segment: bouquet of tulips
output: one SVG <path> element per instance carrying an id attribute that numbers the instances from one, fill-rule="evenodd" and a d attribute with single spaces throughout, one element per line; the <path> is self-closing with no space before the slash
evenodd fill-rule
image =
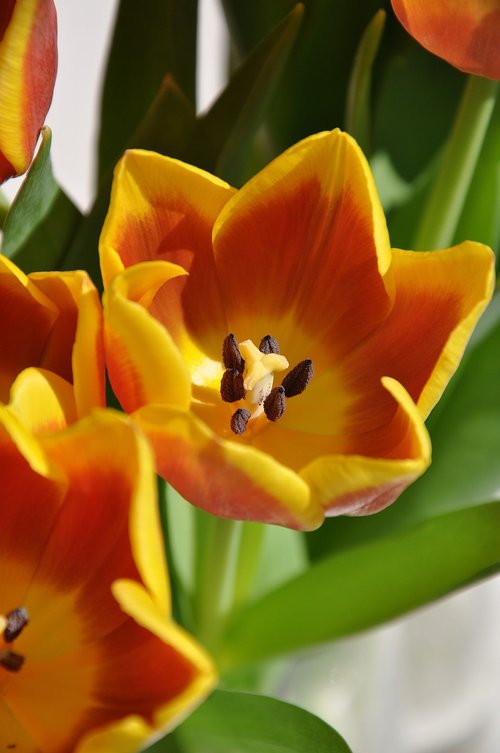
<path id="1" fill-rule="evenodd" d="M 54 177 L 50 156 L 52 133 L 44 124 L 57 73 L 57 0 L 0 0 L 0 181 L 27 173 L 13 201 L 0 198 L 2 237 L 0 260 L 0 750 L 20 753 L 350 753 L 349 741 L 316 715 L 276 698 L 269 676 L 275 659 L 373 627 L 500 570 L 500 308 L 494 296 L 494 252 L 500 248 L 500 104 L 495 103 L 500 66 L 500 5 L 497 0 L 391 0 L 340 0 L 222 1 L 233 42 L 227 84 L 209 110 L 195 112 L 198 0 L 119 1 L 103 85 L 94 206 L 83 214 Z"/>

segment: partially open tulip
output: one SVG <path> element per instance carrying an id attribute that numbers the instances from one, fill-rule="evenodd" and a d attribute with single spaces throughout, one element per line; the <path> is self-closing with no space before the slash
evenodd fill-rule
<path id="1" fill-rule="evenodd" d="M 29 367 L 37 367 L 53 375 L 54 388 L 60 391 L 66 417 L 60 425 L 65 425 L 88 413 L 91 409 L 105 404 L 104 363 L 102 332 L 102 312 L 98 294 L 87 274 L 83 271 L 34 273 L 27 276 L 5 257 L 0 256 L 0 325 L 1 337 L 0 360 L 0 402 L 9 403 L 11 387 L 20 372 Z"/>
<path id="2" fill-rule="evenodd" d="M 369 167 L 357 144 L 347 135 L 335 130 L 310 137 L 287 150 L 238 191 L 205 172 L 175 160 L 142 151 L 127 152 L 116 169 L 110 209 L 101 238 L 101 263 L 105 287 L 105 349 L 111 383 L 125 410 L 131 413 L 154 444 L 159 472 L 189 501 L 217 515 L 311 529 L 321 524 L 325 514 L 370 514 L 390 504 L 430 463 L 430 442 L 423 422 L 455 370 L 472 329 L 493 291 L 493 255 L 487 247 L 470 241 L 450 249 L 426 253 L 391 250 L 385 220 Z"/>
<path id="3" fill-rule="evenodd" d="M 53 0 L 2 0 L 0 7 L 0 182 L 25 171 L 31 162 L 37 139 L 52 99 L 57 67 L 57 20 Z"/>
<path id="4" fill-rule="evenodd" d="M 465 72 L 479 75 L 496 80 L 500 80 L 500 3 L 496 0 L 427 0 L 391 0 L 393 8 L 400 22 L 411 35 L 425 48 Z"/>
<path id="5" fill-rule="evenodd" d="M 31 413 L 35 423 L 43 410 L 50 424 L 50 402 L 39 404 L 25 399 L 23 415 L 11 407 L 0 406 L 0 475 L 2 480 L 0 544 L 0 750 L 24 753 L 95 753 L 114 750 L 135 753 L 152 736 L 168 730 L 208 693 L 214 684 L 214 667 L 202 649 L 171 620 L 169 592 L 158 513 L 153 458 L 146 440 L 122 415 L 101 410 L 63 430 L 33 436 L 26 428 Z"/>

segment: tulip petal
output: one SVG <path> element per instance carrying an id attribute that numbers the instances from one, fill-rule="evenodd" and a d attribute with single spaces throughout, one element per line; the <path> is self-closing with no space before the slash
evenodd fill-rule
<path id="1" fill-rule="evenodd" d="M 51 101 L 57 65 L 56 31 L 57 25 L 55 8 L 52 0 L 18 0 L 14 4 L 6 3 L 12 12 L 7 25 L 3 16 L 0 38 L 0 151 L 4 157 L 0 169 L 0 181 L 25 171 L 31 161 L 37 139 Z M 10 171 L 7 162 L 13 167 Z"/>
<path id="2" fill-rule="evenodd" d="M 189 280 L 177 280 L 172 289 L 180 286 L 186 306 L 187 316 L 173 296 L 162 297 L 161 314 L 163 323 L 174 334 L 181 327 L 188 330 L 192 338 L 203 342 L 206 350 L 218 353 L 220 349 L 220 330 L 226 328 L 214 266 L 211 242 L 212 227 L 221 209 L 235 191 L 226 183 L 199 169 L 170 158 L 138 150 L 127 151 L 116 168 L 109 212 L 104 225 L 100 242 L 101 265 L 105 287 L 109 285 L 113 274 L 119 271 L 120 265 L 127 267 L 140 262 L 163 260 L 179 264 L 190 273 Z"/>
<path id="3" fill-rule="evenodd" d="M 430 463 L 430 440 L 418 410 L 404 388 L 393 379 L 383 378 L 383 385 L 398 407 L 397 412 L 393 420 L 394 428 L 392 457 L 371 457 L 363 455 L 322 456 L 312 461 L 300 474 L 310 487 L 312 495 L 325 509 L 327 515 L 363 515 L 375 513 L 392 503 L 410 483 L 423 473 Z"/>
<path id="4" fill-rule="evenodd" d="M 124 294 L 139 295 L 141 289 L 143 265 L 138 265 L 117 275 L 104 297 L 105 321 L 105 343 L 107 366 L 111 383 L 125 410 L 132 411 L 149 402 L 161 402 L 187 409 L 191 398 L 191 385 L 188 369 L 168 332 L 141 304 L 126 298 Z M 179 266 L 163 262 L 157 262 L 152 272 L 158 270 L 161 277 L 158 285 L 184 272 Z M 158 282 L 158 273 L 154 278 Z"/>
<path id="5" fill-rule="evenodd" d="M 500 30 L 500 9 L 497 0 L 470 0 L 458 3 L 454 0 L 414 0 L 391 0 L 393 8 L 400 22 L 415 39 L 428 50 L 465 72 L 483 76 L 500 81 L 500 48 L 498 42 Z"/>
<path id="6" fill-rule="evenodd" d="M 341 366 L 341 372 L 352 393 L 362 395 L 359 403 L 352 408 L 353 418 L 362 413 L 369 417 L 371 426 L 384 421 L 385 404 L 377 400 L 380 374 L 387 374 L 403 384 L 425 418 L 437 401 L 456 368 L 475 324 L 491 297 L 493 289 L 494 259 L 492 252 L 482 244 L 466 242 L 452 248 L 434 252 L 411 252 L 394 250 L 393 255 L 393 270 L 397 293 L 392 310 L 383 326 L 362 344 Z M 371 427 L 367 424 L 354 430 L 367 431 Z M 372 408 L 368 411 L 364 408 L 369 402 Z"/>
<path id="7" fill-rule="evenodd" d="M 72 386 L 59 376 L 48 371 L 40 369 L 28 368 L 19 375 L 13 384 L 11 391 L 10 409 L 18 418 L 27 431 L 34 434 L 61 429 L 76 420 L 75 400 Z"/>
<path id="8" fill-rule="evenodd" d="M 214 228 L 214 252 L 228 323 L 238 339 L 250 338 L 257 342 L 267 334 L 270 322 L 283 352 L 291 362 L 315 355 L 303 351 L 308 343 L 310 352 L 316 344 L 328 335 L 330 362 L 349 350 L 382 320 L 389 306 L 389 299 L 383 277 L 390 266 L 390 248 L 385 220 L 370 170 L 362 152 L 351 137 L 337 130 L 308 137 L 278 157 L 251 180 L 226 204 Z"/>
<path id="9" fill-rule="evenodd" d="M 2 357 L 0 367 L 0 400 L 7 402 L 11 385 L 16 375 L 27 366 L 40 365 L 43 357 L 46 340 L 49 336 L 58 313 L 57 308 L 28 277 L 6 258 L 0 256 L 0 328 L 2 332 Z"/>
<path id="10" fill-rule="evenodd" d="M 307 485 L 291 470 L 264 453 L 251 446 L 220 438 L 193 414 L 171 410 L 162 406 L 142 407 L 133 417 L 149 438 L 156 453 L 158 471 L 187 499 L 197 506 L 222 517 L 261 521 L 304 530 L 312 530 L 321 524 L 323 517 L 320 507 L 311 501 Z"/>

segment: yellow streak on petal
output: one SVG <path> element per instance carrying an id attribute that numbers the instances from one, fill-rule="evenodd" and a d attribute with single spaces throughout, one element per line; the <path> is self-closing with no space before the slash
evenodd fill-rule
<path id="1" fill-rule="evenodd" d="M 202 701 L 215 685 L 217 677 L 214 665 L 210 657 L 188 633 L 171 621 L 166 619 L 165 615 L 154 602 L 150 595 L 141 585 L 134 581 L 123 579 L 114 582 L 112 592 L 123 610 L 139 624 L 157 636 L 192 664 L 195 671 L 193 679 L 189 686 L 166 705 L 156 711 L 154 715 L 155 726 L 166 732 L 178 724 L 186 714 Z"/>
<path id="2" fill-rule="evenodd" d="M 17 417 L 27 431 L 34 434 L 61 429 L 76 420 L 75 401 L 72 387 L 66 380 L 51 372 L 42 369 L 28 368 L 19 374 L 12 386 L 11 390 L 10 409 Z"/>
<path id="3" fill-rule="evenodd" d="M 5 154 L 18 173 L 24 172 L 32 156 L 26 153 L 24 143 L 22 124 L 24 120 L 23 113 L 24 100 L 21 95 L 25 88 L 24 71 L 24 63 L 35 19 L 38 0 L 17 0 L 14 7 L 12 18 L 0 43 L 0 151 Z"/>
<path id="4" fill-rule="evenodd" d="M 494 255 L 490 248 L 480 243 L 466 241 L 456 246 L 438 251 L 420 252 L 393 250 L 395 265 L 406 265 L 410 270 L 414 281 L 415 289 L 432 290 L 441 284 L 446 287 L 448 280 L 453 280 L 456 292 L 460 295 L 465 316 L 451 333 L 427 382 L 417 403 L 422 416 L 426 417 L 439 399 L 460 361 L 468 341 L 477 322 L 493 295 L 495 280 Z"/>
<path id="5" fill-rule="evenodd" d="M 141 304 L 129 299 L 125 295 L 136 296 L 143 288 L 134 286 L 138 281 L 135 275 L 139 273 L 141 285 L 148 276 L 142 277 L 145 265 L 137 265 L 117 276 L 104 296 L 104 307 L 106 346 L 111 381 L 125 409 L 132 410 L 145 403 L 156 402 L 187 408 L 191 398 L 191 384 L 189 372 L 184 360 L 164 327 L 145 310 Z M 163 281 L 183 273 L 179 266 L 159 262 L 166 275 Z M 113 369 L 110 358 L 115 358 Z"/>
<path id="6" fill-rule="evenodd" d="M 378 488 L 382 493 L 387 486 L 401 486 L 400 491 L 424 472 L 431 462 L 431 448 L 430 439 L 418 409 L 402 385 L 392 378 L 382 377 L 382 384 L 393 396 L 408 417 L 418 451 L 415 456 L 403 459 L 377 458 L 355 455 L 327 455 L 314 460 L 298 474 L 309 485 L 313 498 L 324 507 L 328 515 L 353 514 L 361 512 L 366 503 L 366 493 L 376 494 Z"/>

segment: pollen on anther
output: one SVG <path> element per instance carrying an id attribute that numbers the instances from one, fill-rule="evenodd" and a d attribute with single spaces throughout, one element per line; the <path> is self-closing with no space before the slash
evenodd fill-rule
<path id="1" fill-rule="evenodd" d="M 245 362 L 241 354 L 234 334 L 230 333 L 223 341 L 222 356 L 224 367 L 227 369 L 234 369 L 241 374 L 243 373 Z"/>
<path id="2" fill-rule="evenodd" d="M 266 416 L 270 421 L 274 422 L 280 419 L 284 413 L 286 408 L 286 404 L 285 391 L 282 385 L 273 389 L 266 398 L 263 405 L 264 411 Z"/>
<path id="3" fill-rule="evenodd" d="M 263 337 L 259 345 L 259 349 L 262 353 L 267 354 L 280 354 L 280 350 L 278 342 L 272 335 L 267 335 Z"/>
<path id="4" fill-rule="evenodd" d="M 29 616 L 28 611 L 24 608 L 15 608 L 6 615 L 6 626 L 3 632 L 3 638 L 7 643 L 12 642 L 18 637 L 29 622 Z"/>
<path id="5" fill-rule="evenodd" d="M 235 402 L 244 398 L 245 396 L 245 391 L 243 377 L 235 368 L 228 368 L 224 373 L 221 380 L 220 388 L 220 392 L 222 400 L 229 403 Z"/>
<path id="6" fill-rule="evenodd" d="M 240 435 L 244 433 L 246 429 L 248 422 L 250 418 L 250 412 L 246 409 L 240 408 L 232 415 L 230 424 L 232 432 L 236 434 Z"/>

